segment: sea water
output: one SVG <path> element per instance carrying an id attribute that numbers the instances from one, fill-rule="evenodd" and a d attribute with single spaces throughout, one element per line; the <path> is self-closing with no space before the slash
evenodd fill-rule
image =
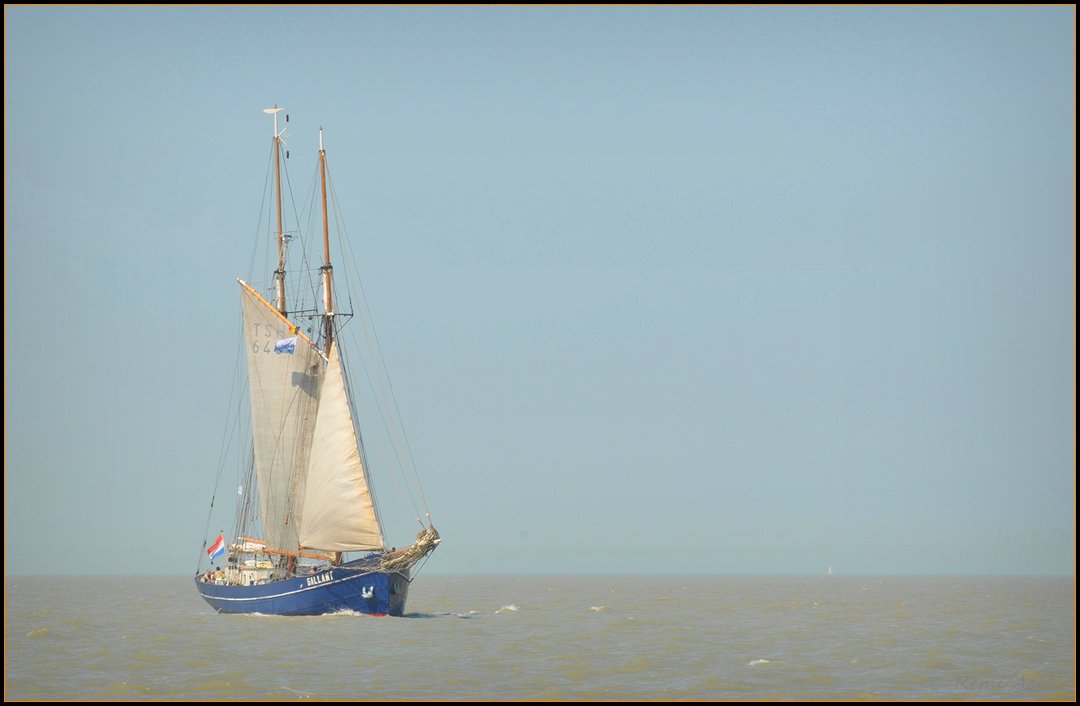
<path id="1" fill-rule="evenodd" d="M 214 614 L 185 577 L 7 577 L 5 587 L 5 700 L 293 700 L 297 699 L 388 700 L 697 700 L 850 699 L 1075 700 L 1075 578 L 1000 577 L 436 576 L 421 574 L 411 586 L 406 618 L 345 615 L 290 617 Z"/>

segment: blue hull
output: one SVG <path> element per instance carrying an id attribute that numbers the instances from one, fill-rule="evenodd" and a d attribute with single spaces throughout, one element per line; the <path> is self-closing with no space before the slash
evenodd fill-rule
<path id="1" fill-rule="evenodd" d="M 318 615 L 346 611 L 376 615 L 403 616 L 410 581 L 408 571 L 391 573 L 374 572 L 362 565 L 362 560 L 333 567 L 314 574 L 293 577 L 261 585 L 242 586 L 213 584 L 196 579 L 197 589 L 204 599 L 219 613 L 256 613 L 272 615 Z"/>

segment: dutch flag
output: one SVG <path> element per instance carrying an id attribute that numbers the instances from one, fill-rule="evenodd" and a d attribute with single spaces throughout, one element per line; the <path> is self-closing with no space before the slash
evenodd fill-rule
<path id="1" fill-rule="evenodd" d="M 225 553 L 225 545 L 223 533 L 219 533 L 219 535 L 211 547 L 207 551 L 211 562 L 213 562 L 215 558 Z"/>

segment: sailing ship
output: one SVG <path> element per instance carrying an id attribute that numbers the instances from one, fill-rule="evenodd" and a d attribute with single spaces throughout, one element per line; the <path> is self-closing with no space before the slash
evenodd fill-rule
<path id="1" fill-rule="evenodd" d="M 234 531 L 228 541 L 223 529 L 208 549 L 204 541 L 195 581 L 198 592 L 217 612 L 286 615 L 312 615 L 342 612 L 402 616 L 413 572 L 442 541 L 427 512 L 415 514 L 419 529 L 411 546 L 399 549 L 388 546 L 373 488 L 342 342 L 343 328 L 354 315 L 336 309 L 336 283 L 331 257 L 327 193 L 327 165 L 321 127 L 319 133 L 318 189 L 321 198 L 322 233 L 321 267 L 308 267 L 309 290 L 319 302 L 303 303 L 286 293 L 304 291 L 286 279 L 288 246 L 295 235 L 283 229 L 281 177 L 286 126 L 279 123 L 279 106 L 264 110 L 274 118 L 272 194 L 276 209 L 276 267 L 264 291 L 238 278 L 242 317 L 241 343 L 246 360 L 250 434 L 245 436 Z M 208 555 L 211 568 L 201 570 Z"/>

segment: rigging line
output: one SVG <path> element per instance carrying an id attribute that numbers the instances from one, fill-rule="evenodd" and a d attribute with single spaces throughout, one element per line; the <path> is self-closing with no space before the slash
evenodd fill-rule
<path id="1" fill-rule="evenodd" d="M 217 494 L 226 463 L 227 451 L 235 427 L 226 426 L 222 433 L 222 438 L 219 453 L 218 467 L 216 472 L 212 494 L 203 533 L 204 538 L 203 547 L 200 552 L 196 567 L 197 572 L 201 568 L 203 555 L 206 544 L 206 537 L 209 529 Z M 238 397 L 232 396 L 236 391 L 236 384 L 240 377 L 241 355 L 238 349 L 233 372 L 233 382 L 230 386 L 231 393 L 226 405 L 226 419 L 232 416 L 230 410 Z M 243 321 L 241 317 L 240 325 L 242 334 Z"/>
<path id="2" fill-rule="evenodd" d="M 248 440 L 247 448 L 241 450 L 239 443 L 237 447 L 238 459 L 238 475 L 242 474 L 243 481 L 247 491 L 239 504 L 243 506 L 245 514 L 242 518 L 242 523 L 237 523 L 237 533 L 241 536 L 247 536 L 247 526 L 249 522 L 247 512 L 250 508 L 251 503 L 259 503 L 257 472 L 255 465 L 254 432 L 250 404 L 250 372 L 242 377 L 243 383 L 240 400 L 238 404 L 238 418 L 243 424 L 238 438 L 242 440 Z M 241 335 L 240 344 L 242 348 L 249 344 L 245 336 Z M 246 347 L 242 355 L 247 356 Z"/>
<path id="3" fill-rule="evenodd" d="M 387 434 L 390 448 L 397 464 L 389 464 L 397 467 L 401 476 L 395 475 L 395 481 L 400 483 L 413 511 L 419 514 L 416 497 L 406 475 L 407 468 L 402 460 L 400 452 L 400 444 L 395 442 L 393 426 L 387 416 L 384 401 L 388 397 L 385 390 L 380 390 L 379 382 L 382 379 L 366 366 L 361 358 L 360 367 L 364 372 L 372 393 L 372 397 Z M 364 333 L 368 351 L 371 358 L 373 366 L 377 366 L 378 362 L 371 346 L 370 337 L 366 335 L 366 329 L 364 325 L 364 317 L 359 317 L 361 329 Z M 354 330 L 349 332 L 351 338 L 356 346 L 356 336 Z M 388 459 L 390 454 L 385 455 Z"/>
<path id="4" fill-rule="evenodd" d="M 430 558 L 431 554 L 430 553 L 423 556 L 418 564 L 414 565 L 411 569 L 412 578 L 409 579 L 411 584 L 412 579 L 421 572 Z"/>
<path id="5" fill-rule="evenodd" d="M 237 504 L 234 514 L 234 523 L 235 531 L 234 542 L 238 537 L 245 536 L 249 536 L 247 532 L 247 518 L 251 495 L 246 491 L 241 497 Z M 253 447 L 247 455 L 247 471 L 243 477 L 245 484 L 245 488 L 254 487 L 249 485 L 253 479 L 254 469 L 254 451 Z"/>
<path id="6" fill-rule="evenodd" d="M 366 335 L 365 317 L 360 316 L 360 326 L 364 331 L 370 358 L 376 370 L 372 371 L 364 363 L 363 357 L 359 362 L 361 369 L 372 393 L 371 398 L 374 402 L 393 453 L 388 455 L 383 448 L 381 436 L 375 436 L 375 447 L 381 457 L 389 462 L 385 465 L 396 467 L 399 473 L 389 473 L 396 488 L 401 492 L 416 515 L 420 514 L 412 486 L 416 485 L 415 481 L 410 484 L 407 473 L 409 469 L 403 461 L 400 452 L 401 442 L 395 439 L 395 429 L 386 412 L 387 405 L 383 401 L 392 398 L 386 392 L 381 382 L 383 378 L 377 375 L 378 357 L 371 348 L 370 337 Z M 352 281 L 362 292 L 362 287 L 353 255 L 354 267 L 349 269 L 347 260 L 341 263 L 344 277 L 335 278 L 335 283 L 340 286 L 344 285 L 349 294 L 350 308 L 352 308 L 352 299 L 348 284 Z M 335 230 L 339 235 L 345 231 L 341 221 L 339 205 L 329 173 L 326 180 L 330 186 L 330 190 L 335 218 Z M 352 254 L 352 245 L 347 237 L 334 238 L 339 245 L 338 250 L 343 255 L 346 248 Z M 350 357 L 348 347 L 343 345 L 339 350 L 348 365 Z M 337 323 L 335 327 L 340 336 L 344 331 L 347 321 Z M 367 474 L 371 474 L 371 464 L 366 464 Z M 354 346 L 356 345 L 356 336 L 350 336 Z M 397 463 L 389 463 L 392 455 Z M 366 452 L 361 447 L 362 455 L 366 457 Z M 415 466 L 411 473 L 415 477 Z M 371 319 L 369 309 L 367 319 Z"/>
<path id="7" fill-rule="evenodd" d="M 233 421 L 228 447 L 236 449 L 237 459 L 237 472 L 236 479 L 242 483 L 245 481 L 243 474 L 244 451 L 240 447 L 240 440 L 244 439 L 244 426 L 245 415 L 244 402 L 247 398 L 247 377 L 243 372 L 243 360 L 245 355 L 243 329 L 244 325 L 242 310 L 240 310 L 240 330 L 238 338 L 236 370 L 234 374 L 235 404 L 235 411 L 232 417 Z"/>
<path id="8" fill-rule="evenodd" d="M 239 389 L 236 414 L 237 438 L 236 448 L 237 478 L 247 491 L 244 495 L 245 498 L 249 496 L 252 490 L 257 491 L 257 483 L 253 483 L 251 474 L 254 469 L 254 455 L 253 436 L 247 426 L 250 422 L 250 411 L 245 408 L 245 402 L 249 400 L 247 382 L 247 376 L 242 374 L 241 378 L 242 384 Z M 246 448 L 242 448 L 243 440 L 249 440 Z M 243 338 L 241 338 L 241 346 L 243 343 Z"/>
<path id="9" fill-rule="evenodd" d="M 396 489 L 403 495 L 414 513 L 418 513 L 417 503 L 408 484 L 403 477 L 403 469 L 399 459 L 396 465 L 391 460 L 392 455 L 385 450 L 382 436 L 377 434 L 374 438 L 374 444 L 379 458 L 383 459 L 383 464 L 389 468 L 397 467 L 398 473 L 387 473 Z M 374 402 L 384 427 L 389 432 L 387 421 L 369 371 L 361 357 L 359 365 L 372 392 L 371 398 Z M 339 352 L 348 364 L 349 353 L 346 346 L 339 346 Z M 371 488 L 371 464 L 367 464 L 365 468 L 369 478 L 369 488 Z M 366 450 L 367 444 L 361 439 L 361 454 L 366 458 Z M 356 347 L 356 338 L 351 329 L 348 334 Z M 352 385 L 351 376 L 347 373 L 346 384 Z M 390 449 L 395 449 L 391 438 Z M 343 332 L 339 331 L 339 340 Z"/>
<path id="10" fill-rule="evenodd" d="M 385 384 L 386 373 L 384 368 L 380 371 L 378 359 L 372 347 L 372 339 L 368 332 L 364 317 L 360 317 L 360 328 L 371 362 L 371 367 L 361 365 L 367 380 L 380 418 L 386 431 L 391 453 L 385 455 L 388 459 L 392 456 L 394 460 L 393 464 L 399 471 L 399 476 L 394 476 L 400 481 L 411 506 L 415 514 L 420 514 L 417 498 L 414 489 L 415 483 L 412 479 L 415 475 L 415 468 L 410 468 L 402 454 L 403 443 L 399 429 L 394 426 L 392 418 L 387 411 L 393 404 L 392 396 L 388 394 Z M 354 330 L 349 333 L 354 341 L 357 337 Z"/>
<path id="11" fill-rule="evenodd" d="M 307 194 L 305 198 L 307 204 L 306 215 L 307 232 L 314 233 L 319 233 L 318 220 L 322 220 L 316 214 L 316 202 L 318 198 L 319 176 L 317 168 L 312 177 Z M 318 271 L 321 275 L 321 270 L 312 266 L 312 262 L 308 258 L 307 246 L 305 242 L 304 262 L 308 276 L 308 295 L 313 303 L 319 301 L 318 288 L 321 282 L 321 277 L 312 278 L 312 273 Z M 319 237 L 314 239 L 318 241 Z"/>
<path id="12" fill-rule="evenodd" d="M 262 215 L 263 209 L 267 207 L 268 196 L 268 192 L 270 188 L 270 174 L 272 166 L 273 150 L 272 148 L 267 163 L 267 172 L 264 178 L 264 187 L 255 237 L 253 239 L 248 271 L 250 278 L 254 274 L 255 270 L 254 264 L 260 243 L 266 243 L 269 239 L 261 237 L 261 230 L 263 226 Z M 269 219 L 266 226 L 269 227 Z M 266 245 L 267 249 L 270 247 Z"/>
<path id="13" fill-rule="evenodd" d="M 246 532 L 246 517 L 247 505 L 259 486 L 251 481 L 254 470 L 254 456 L 253 439 L 247 426 L 250 421 L 250 413 L 245 415 L 245 403 L 248 399 L 248 375 L 240 375 L 239 380 L 236 413 L 237 441 L 235 446 L 237 469 L 237 479 L 245 492 L 242 493 L 235 509 L 234 526 L 235 536 L 244 536 Z M 246 354 L 246 339 L 241 331 L 238 343 L 238 357 L 243 358 Z M 246 439 L 251 440 L 246 448 L 242 448 L 241 442 Z"/>
<path id="14" fill-rule="evenodd" d="M 238 466 L 235 480 L 239 480 L 243 484 L 242 468 L 243 458 L 239 443 L 237 440 L 242 438 L 242 430 L 241 428 L 243 411 L 241 402 L 244 389 L 240 383 L 234 386 L 236 390 L 235 410 L 229 438 L 228 447 L 236 450 L 237 457 L 236 462 Z M 238 349 L 238 365 L 242 354 L 242 350 Z M 238 372 L 237 377 L 238 380 L 243 380 L 244 376 Z M 236 518 L 234 516 L 234 527 Z"/>
<path id="15" fill-rule="evenodd" d="M 298 268 L 298 272 L 294 281 L 294 295 L 299 301 L 303 285 L 303 274 L 307 273 L 308 291 L 314 294 L 316 285 L 311 276 L 312 271 L 311 264 L 307 257 L 308 243 L 301 229 L 299 216 L 301 212 L 296 206 L 295 196 L 292 187 L 291 178 L 287 169 L 283 166 L 282 172 L 284 172 L 290 200 L 292 207 L 291 215 L 296 227 L 296 236 L 299 241 L 300 249 L 300 259 L 302 267 Z M 310 193 L 314 193 L 313 188 Z"/>
<path id="16" fill-rule="evenodd" d="M 385 426 L 390 433 L 390 440 L 398 466 L 415 490 L 426 513 L 426 504 L 410 445 L 393 386 L 370 311 L 367 305 L 362 283 L 358 283 L 361 293 L 362 308 L 367 315 L 360 317 L 360 325 L 372 362 L 372 370 L 366 370 Z M 409 491 L 410 497 L 414 490 L 410 487 Z M 414 498 L 413 505 L 416 510 L 416 502 Z M 396 425 L 391 423 L 392 418 Z"/>
<path id="17" fill-rule="evenodd" d="M 345 236 L 340 239 L 345 243 L 352 261 L 352 270 L 361 295 L 361 303 L 365 316 L 359 318 L 368 320 L 378 353 L 378 357 L 373 356 L 375 362 L 381 362 L 384 377 L 390 392 L 390 397 L 392 404 L 392 411 L 396 414 L 397 420 L 409 466 L 425 515 L 429 517 L 429 510 L 416 467 L 414 458 L 391 379 L 386 368 L 385 360 L 370 311 L 367 305 L 367 299 L 356 263 L 355 253 L 345 227 L 339 218 L 340 210 L 333 183 L 328 176 L 327 180 L 331 185 L 331 194 L 335 209 L 335 224 Z M 360 328 L 364 328 L 362 320 Z M 326 169 L 329 173 L 329 164 Z"/>
<path id="18" fill-rule="evenodd" d="M 360 457 L 361 469 L 364 474 L 368 492 L 376 519 L 381 543 L 384 550 L 387 546 L 385 525 L 377 498 L 377 490 L 373 485 L 371 476 L 372 466 L 369 461 L 363 435 L 358 425 L 359 419 L 358 411 L 354 402 L 349 399 L 349 407 L 353 416 L 358 453 Z M 396 473 L 388 473 L 397 483 L 401 482 Z M 346 378 L 346 385 L 350 384 Z"/>
<path id="19" fill-rule="evenodd" d="M 386 547 L 385 528 L 377 499 L 378 491 L 375 481 L 379 474 L 374 472 L 374 465 L 369 461 L 368 446 L 361 430 L 361 419 L 355 396 L 351 391 L 355 389 L 348 362 L 349 354 L 347 346 L 340 345 L 342 333 L 339 328 L 336 334 L 338 342 L 338 353 L 341 360 L 341 371 L 345 388 L 349 391 L 346 396 L 356 438 L 362 471 L 365 477 L 372 504 L 379 526 L 382 542 Z M 390 478 L 393 485 L 400 492 L 404 491 L 404 497 L 415 510 L 415 502 L 409 495 L 399 473 L 390 472 L 394 465 L 384 460 L 383 464 L 387 469 L 386 476 Z M 373 435 L 377 453 L 380 458 L 387 458 L 383 449 L 381 435 Z M 361 359 L 360 366 L 367 380 L 367 371 Z"/>
<path id="20" fill-rule="evenodd" d="M 417 513 L 417 502 L 404 476 L 404 467 L 396 451 L 392 436 L 393 432 L 386 415 L 383 403 L 384 395 L 380 396 L 380 391 L 362 355 L 357 362 L 371 394 L 364 397 L 374 401 L 375 409 L 387 434 L 385 440 L 390 442 L 389 447 L 395 453 L 387 453 L 383 443 L 384 439 L 382 435 L 374 435 L 374 446 L 378 456 L 386 467 L 392 469 L 396 468 L 398 472 L 385 474 L 391 478 L 396 489 L 401 493 L 413 511 Z M 340 324 L 337 328 L 339 342 L 344 341 L 343 337 L 347 332 L 353 348 L 358 348 L 354 329 L 347 330 Z M 339 345 L 339 352 L 347 367 L 351 367 L 351 346 Z M 354 382 L 351 375 L 346 372 L 348 388 L 353 389 Z M 364 442 L 361 452 L 366 459 L 367 454 L 365 448 L 371 445 Z M 365 461 L 368 475 L 372 473 L 372 464 Z M 360 420 L 359 411 L 354 409 L 355 419 Z M 356 407 L 354 399 L 351 406 Z M 393 461 L 397 456 L 397 463 Z"/>
<path id="21" fill-rule="evenodd" d="M 345 400 L 360 459 L 360 470 L 364 480 L 370 500 L 372 510 L 375 516 L 380 541 L 383 547 L 387 547 L 385 527 L 377 498 L 377 490 L 373 481 L 372 473 L 373 469 L 368 459 L 367 448 L 361 429 L 359 409 L 357 407 L 351 375 L 348 371 L 347 356 L 347 347 L 340 345 L 340 329 L 335 327 L 336 348 L 339 356 L 339 368 L 345 393 Z M 391 478 L 398 482 L 397 474 L 387 473 Z M 375 441 L 378 445 L 378 436 Z"/>
<path id="22" fill-rule="evenodd" d="M 238 462 L 243 470 L 243 479 L 245 486 L 248 490 L 242 496 L 237 509 L 236 532 L 237 536 L 252 536 L 248 530 L 249 525 L 261 516 L 261 510 L 257 472 L 255 461 L 254 438 L 249 432 L 243 438 L 251 440 Z"/>

